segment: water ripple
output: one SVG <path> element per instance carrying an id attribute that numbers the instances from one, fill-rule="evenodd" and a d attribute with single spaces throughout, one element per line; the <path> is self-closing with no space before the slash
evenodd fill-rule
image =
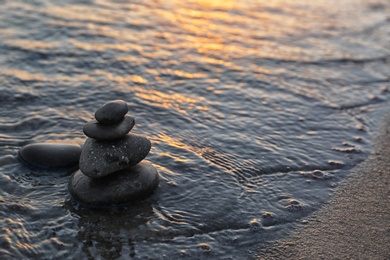
<path id="1" fill-rule="evenodd" d="M 0 216 L 0 253 L 5 259 L 24 258 L 160 258 L 222 259 L 231 257 L 244 258 L 260 243 L 283 237 L 301 217 L 311 213 L 329 198 L 332 190 L 349 170 L 367 157 L 380 120 L 388 109 L 390 68 L 388 3 L 383 0 L 356 1 L 348 0 L 333 4 L 323 1 L 235 1 L 112 1 L 100 0 L 51 2 L 34 0 L 30 1 L 2 1 L 0 32 L 3 40 L 0 44 L 0 101 L 3 107 L 0 113 Z M 82 125 L 91 119 L 96 108 L 107 101 L 116 99 L 126 100 L 137 123 L 132 132 L 145 135 L 151 139 L 153 146 L 148 158 L 157 168 L 161 177 L 160 186 L 151 198 L 134 205 L 114 206 L 103 211 L 89 208 L 70 199 L 66 186 L 71 172 L 29 168 L 20 163 L 17 156 L 18 149 L 25 144 L 45 141 L 56 142 L 83 143 Z"/>

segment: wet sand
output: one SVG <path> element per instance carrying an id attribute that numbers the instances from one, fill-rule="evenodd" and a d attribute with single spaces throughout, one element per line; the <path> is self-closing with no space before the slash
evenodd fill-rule
<path id="1" fill-rule="evenodd" d="M 307 223 L 299 227 L 286 239 L 270 244 L 262 246 L 257 255 L 256 259 L 390 259 L 390 116 L 388 116 L 376 140 L 371 157 L 352 171 L 350 178 L 347 178 L 337 189 L 330 202 L 323 207 L 313 215 L 303 220 L 302 223 Z"/>

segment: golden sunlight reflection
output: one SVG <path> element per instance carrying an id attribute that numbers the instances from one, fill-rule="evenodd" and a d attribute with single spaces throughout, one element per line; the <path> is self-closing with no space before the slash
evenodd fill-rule
<path id="1" fill-rule="evenodd" d="M 19 242 L 15 245 L 18 247 L 30 250 L 32 250 L 35 248 L 33 247 L 27 243 L 23 243 Z"/>
<path id="2" fill-rule="evenodd" d="M 46 79 L 46 77 L 42 75 L 35 73 L 30 73 L 24 70 L 10 69 L 4 69 L 3 68 L 2 73 L 8 76 L 12 76 L 17 78 L 23 81 L 45 81 Z M 24 87 L 18 87 L 18 91 L 19 90 L 23 92 Z"/>
<path id="3" fill-rule="evenodd" d="M 53 75 L 50 77 L 48 77 L 38 73 L 31 73 L 25 70 L 9 69 L 4 69 L 3 68 L 2 73 L 8 76 L 15 77 L 23 81 L 37 81 L 50 82 L 57 83 L 60 81 L 77 82 L 84 81 L 88 81 L 95 82 L 96 78 L 86 74 L 80 74 L 73 76 L 69 76 L 57 74 L 58 75 Z M 18 87 L 17 85 L 18 90 L 22 92 L 26 92 L 26 88 L 27 87 L 23 86 Z M 33 90 L 36 91 L 38 90 Z"/>
<path id="4" fill-rule="evenodd" d="M 162 132 L 158 134 L 158 138 L 160 142 L 164 142 L 173 147 L 182 149 L 191 150 L 191 147 L 184 143 L 179 140 L 177 140 L 170 136 Z"/>
<path id="5" fill-rule="evenodd" d="M 202 73 L 190 73 L 180 70 L 164 69 L 166 70 L 161 71 L 160 74 L 165 75 L 170 75 L 175 76 L 181 78 L 189 79 L 202 78 L 206 78 L 207 76 L 206 74 Z"/>
<path id="6" fill-rule="evenodd" d="M 14 40 L 9 40 L 5 42 L 7 44 L 18 47 L 18 48 L 30 50 L 43 49 L 50 49 L 59 47 L 59 44 L 54 42 L 46 42 L 35 40 L 31 40 L 12 39 Z"/>
<path id="7" fill-rule="evenodd" d="M 300 46 L 274 39 L 287 39 L 294 35 L 306 34 L 313 27 L 323 30 L 332 26 L 334 21 L 325 14 L 321 16 L 315 15 L 312 9 L 322 5 L 296 2 L 287 4 L 282 0 L 275 0 L 270 3 L 261 1 L 240 1 L 236 0 L 224 1 L 217 1 L 195 0 L 187 2 L 174 0 L 169 3 L 170 12 L 165 9 L 166 3 L 159 2 L 155 11 L 164 26 L 172 25 L 168 33 L 161 33 L 163 39 L 168 38 L 175 48 L 194 48 L 198 53 L 210 56 L 217 54 L 226 54 L 225 58 L 234 57 L 252 56 L 261 57 L 274 57 L 286 59 L 301 59 L 306 50 Z"/>
<path id="8" fill-rule="evenodd" d="M 105 22 L 110 23 L 115 22 L 118 17 L 115 13 L 109 10 L 101 9 L 102 8 L 96 9 L 92 9 L 87 6 L 77 5 L 68 5 L 66 9 L 59 6 L 54 6 L 47 9 L 43 11 L 44 14 L 58 17 L 62 19 L 65 17 L 70 20 L 77 21 L 83 21 L 96 22 L 100 23 Z"/>
<path id="9" fill-rule="evenodd" d="M 103 70 L 96 70 L 94 71 L 96 75 L 100 75 L 106 77 L 108 80 L 121 83 L 122 82 L 131 82 L 135 83 L 144 84 L 148 83 L 148 81 L 142 77 L 138 75 L 132 74 L 134 75 L 127 75 L 123 76 L 115 75 L 111 73 L 107 72 Z"/>
<path id="10" fill-rule="evenodd" d="M 238 6 L 240 1 L 234 0 L 193 0 L 188 2 L 195 4 L 204 8 L 205 9 L 222 9 L 227 10 L 235 8 Z"/>
<path id="11" fill-rule="evenodd" d="M 170 177 L 166 175 L 170 175 L 175 176 L 181 175 L 178 172 L 170 170 L 169 168 L 165 167 L 162 165 L 158 164 L 154 164 L 154 165 L 158 170 L 159 172 L 163 172 L 164 174 L 160 176 L 163 178 L 170 181 L 171 182 L 175 182 L 174 179 L 168 178 Z"/>
<path id="12" fill-rule="evenodd" d="M 155 208 L 153 208 L 154 213 L 160 218 L 165 221 L 179 225 L 186 225 L 187 223 L 179 218 L 181 218 L 182 217 L 178 214 L 173 214 L 169 213 L 170 211 L 165 209 L 164 207 L 159 207 L 159 209 Z M 169 229 L 165 228 L 163 229 L 167 229 L 167 230 Z"/>
<path id="13" fill-rule="evenodd" d="M 3 228 L 3 232 L 4 231 L 9 234 L 12 234 L 12 232 L 10 228 L 5 228 L 7 227 Z"/>
<path id="14" fill-rule="evenodd" d="M 111 49 L 113 50 L 124 51 L 135 50 L 141 53 L 143 52 L 142 46 L 134 44 L 130 43 L 112 44 L 104 44 L 87 42 L 83 42 L 71 39 L 68 41 L 74 46 L 81 49 L 89 51 L 101 51 L 103 52 Z"/>
<path id="15" fill-rule="evenodd" d="M 194 98 L 170 91 L 166 93 L 164 92 L 151 89 L 145 89 L 140 87 L 134 86 L 133 88 L 135 92 L 136 96 L 146 101 L 151 103 L 151 105 L 168 109 L 171 109 L 175 110 L 181 114 L 187 115 L 190 111 L 194 110 L 198 110 L 207 111 L 208 107 L 201 105 L 205 98 L 201 97 Z"/>
<path id="16" fill-rule="evenodd" d="M 188 158 L 177 156 L 179 155 L 174 155 L 171 153 L 166 152 L 162 152 L 158 154 L 160 155 L 158 156 L 162 156 L 171 157 L 175 162 L 182 163 L 188 162 L 189 160 Z"/>

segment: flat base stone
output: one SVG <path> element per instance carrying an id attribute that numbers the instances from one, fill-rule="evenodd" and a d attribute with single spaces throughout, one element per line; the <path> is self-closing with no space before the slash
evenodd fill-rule
<path id="1" fill-rule="evenodd" d="M 22 147 L 19 151 L 19 156 L 22 161 L 30 165 L 42 168 L 59 168 L 74 167 L 78 166 L 79 160 L 81 153 L 81 147 L 75 144 L 57 143 L 34 143 Z"/>
<path id="2" fill-rule="evenodd" d="M 151 195 L 157 187 L 159 183 L 159 176 L 155 167 L 150 163 L 146 161 L 143 161 L 138 164 L 128 169 L 121 170 L 103 178 L 91 178 L 83 174 L 80 170 L 74 173 L 71 177 L 68 184 L 68 189 L 72 197 L 79 202 L 85 204 L 95 206 L 101 206 L 113 204 L 120 204 L 138 201 Z"/>

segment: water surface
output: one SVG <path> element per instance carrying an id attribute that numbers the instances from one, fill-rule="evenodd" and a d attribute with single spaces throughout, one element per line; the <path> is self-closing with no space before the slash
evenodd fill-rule
<path id="1" fill-rule="evenodd" d="M 300 219 L 319 208 L 350 169 L 369 156 L 372 141 L 383 116 L 389 110 L 390 48 L 390 4 L 386 1 L 278 1 L 225 0 L 221 1 L 127 1 L 87 0 L 83 1 L 3 0 L 0 12 L 0 146 L 0 253 L 3 258 L 123 258 L 147 259 L 200 258 L 236 259 L 250 257 L 259 244 L 285 236 Z M 20 163 L 16 154 L 24 144 L 47 141 L 54 142 L 84 143 L 82 128 L 101 104 L 114 99 L 123 99 L 130 104 L 130 114 L 137 120 L 133 133 L 146 135 L 154 145 L 147 159 L 155 165 L 161 176 L 160 187 L 150 199 L 127 207 L 114 207 L 104 211 L 85 209 L 71 200 L 66 187 L 71 172 L 32 169 Z"/>

